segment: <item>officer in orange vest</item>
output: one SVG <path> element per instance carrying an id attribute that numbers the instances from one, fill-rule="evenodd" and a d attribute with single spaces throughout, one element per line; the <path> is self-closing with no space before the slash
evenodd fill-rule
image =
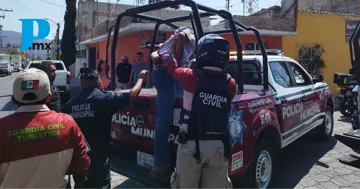
<path id="1" fill-rule="evenodd" d="M 90 160 L 87 154 L 87 146 L 81 131 L 72 117 L 66 114 L 56 112 L 49 109 L 45 104 L 49 102 L 51 98 L 51 91 L 49 78 L 45 72 L 35 68 L 31 68 L 20 74 L 13 84 L 13 92 L 12 101 L 19 106 L 16 113 L 0 119 L 0 188 L 64 188 L 67 183 L 65 176 L 67 174 L 73 174 L 77 181 L 86 182 L 85 174 L 90 165 Z"/>

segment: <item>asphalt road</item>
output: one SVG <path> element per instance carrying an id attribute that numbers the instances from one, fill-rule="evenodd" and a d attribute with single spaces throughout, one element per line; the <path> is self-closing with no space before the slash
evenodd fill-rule
<path id="1" fill-rule="evenodd" d="M 274 188 L 327 188 L 360 188 L 360 169 L 341 164 L 338 160 L 342 155 L 352 153 L 351 149 L 336 141 L 334 138 L 328 141 L 322 142 L 317 142 L 304 137 L 283 149 L 279 157 L 277 167 L 274 173 Z M 0 117 L 6 116 L 14 112 L 17 107 L 11 103 L 12 85 L 14 80 L 19 73 L 14 73 L 13 75 L 4 77 L 0 75 Z M 149 188 L 150 186 L 144 185 L 114 172 L 112 172 L 112 188 Z M 334 116 L 335 124 L 334 133 L 342 133 L 348 131 L 351 127 L 349 119 L 341 117 L 339 112 L 335 112 Z"/>

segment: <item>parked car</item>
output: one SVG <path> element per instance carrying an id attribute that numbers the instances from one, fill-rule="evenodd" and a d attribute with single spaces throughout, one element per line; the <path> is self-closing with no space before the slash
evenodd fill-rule
<path id="1" fill-rule="evenodd" d="M 22 69 L 22 57 L 19 55 L 14 55 L 12 56 L 11 57 L 11 61 L 14 66 L 12 67 L 14 67 L 14 71 L 21 71 Z"/>
<path id="2" fill-rule="evenodd" d="M 9 61 L 5 60 L 0 60 L 0 74 L 2 74 L 11 75 L 13 71 L 13 66 L 11 65 Z"/>
<path id="3" fill-rule="evenodd" d="M 53 62 L 56 68 L 56 77 L 54 81 L 54 85 L 59 89 L 61 97 L 61 101 L 63 105 L 65 103 L 69 100 L 70 96 L 70 87 L 71 75 L 69 71 L 67 71 L 67 69 L 64 63 L 60 60 L 42 60 L 38 61 L 30 61 L 27 65 L 26 69 L 33 68 L 38 68 L 41 62 L 48 61 Z"/>
<path id="4" fill-rule="evenodd" d="M 328 85 L 324 83 L 322 76 L 318 79 L 312 78 L 298 62 L 290 58 L 280 55 L 268 56 L 269 66 L 268 82 L 273 89 L 263 96 L 262 85 L 263 79 L 261 74 L 262 62 L 262 56 L 244 55 L 243 60 L 245 94 L 237 94 L 233 100 L 233 105 L 229 121 L 229 128 L 232 144 L 232 154 L 229 165 L 229 174 L 234 184 L 242 178 L 247 182 L 256 183 L 255 187 L 264 188 L 268 187 L 272 179 L 276 155 L 279 151 L 310 131 L 316 134 L 316 138 L 326 140 L 331 138 L 334 123 L 333 121 L 334 103 L 331 97 Z M 153 146 L 155 134 L 156 100 L 156 89 L 143 89 L 137 101 L 132 105 L 113 115 L 112 134 L 116 147 L 115 154 L 127 162 L 126 167 L 118 165 L 117 170 L 126 175 L 136 175 L 135 172 L 142 170 L 135 165 L 146 167 L 153 167 Z M 177 99 L 169 139 L 171 144 L 172 158 L 174 164 L 176 157 L 176 146 L 178 138 L 177 134 L 179 117 L 182 106 L 182 99 Z M 225 71 L 229 73 L 235 78 L 237 73 L 236 56 L 231 56 L 231 60 Z M 130 90 L 122 90 L 117 92 L 125 93 Z M 134 178 L 141 180 L 139 175 Z"/>
<path id="5" fill-rule="evenodd" d="M 0 54 L 0 60 L 5 60 L 9 61 L 13 68 L 13 71 L 20 71 L 22 70 L 21 66 L 22 60 L 22 56 L 20 55 L 14 55 L 4 54 Z"/>

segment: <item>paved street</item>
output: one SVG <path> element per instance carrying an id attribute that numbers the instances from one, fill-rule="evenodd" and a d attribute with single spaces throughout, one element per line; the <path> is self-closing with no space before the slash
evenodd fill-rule
<path id="1" fill-rule="evenodd" d="M 352 151 L 334 139 L 324 142 L 318 142 L 303 138 L 288 147 L 281 152 L 277 169 L 275 173 L 275 180 L 274 187 L 277 188 L 332 188 L 360 188 L 360 169 L 354 168 L 340 163 L 337 159 L 344 154 L 352 153 Z M 12 85 L 14 78 L 20 73 L 15 73 L 11 76 L 0 76 L 0 84 L 1 88 L 0 93 L 0 117 L 2 117 L 10 114 L 17 108 L 10 101 L 11 97 Z M 112 186 L 115 188 L 142 188 L 149 187 L 127 178 L 116 173 L 112 172 L 113 177 Z M 341 117 L 339 112 L 336 112 L 334 117 L 335 121 L 335 133 L 341 133 L 349 130 L 351 126 L 350 125 L 349 120 Z"/>

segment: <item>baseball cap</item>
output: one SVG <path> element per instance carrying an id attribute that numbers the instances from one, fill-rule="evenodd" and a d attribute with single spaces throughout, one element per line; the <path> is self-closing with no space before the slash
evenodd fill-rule
<path id="1" fill-rule="evenodd" d="M 122 56 L 122 60 L 127 60 L 129 58 L 126 56 Z"/>
<path id="2" fill-rule="evenodd" d="M 29 104 L 41 101 L 51 94 L 50 86 L 50 82 L 47 74 L 43 71 L 36 68 L 31 68 L 26 70 L 19 75 L 14 82 L 13 87 L 13 97 L 19 102 L 25 104 Z M 24 95 L 31 93 L 35 95 L 35 99 L 24 99 Z"/>

